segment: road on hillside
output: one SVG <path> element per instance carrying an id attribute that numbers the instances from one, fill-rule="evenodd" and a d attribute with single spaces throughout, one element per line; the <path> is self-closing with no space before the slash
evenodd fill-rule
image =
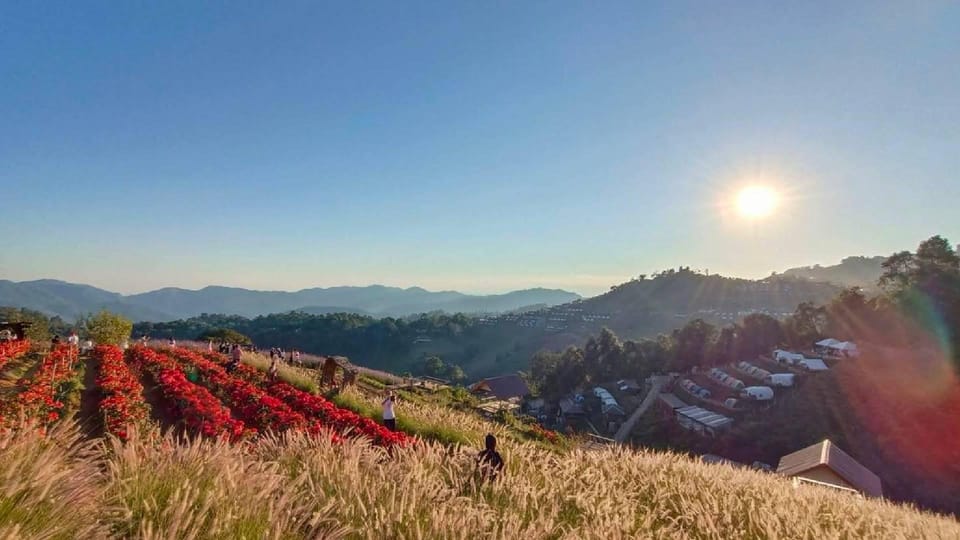
<path id="1" fill-rule="evenodd" d="M 613 438 L 619 443 L 623 443 L 633 430 L 639 419 L 654 402 L 659 394 L 662 387 L 669 381 L 669 377 L 665 376 L 653 376 L 652 381 L 651 388 L 647 395 L 640 405 L 629 418 L 620 428 Z"/>

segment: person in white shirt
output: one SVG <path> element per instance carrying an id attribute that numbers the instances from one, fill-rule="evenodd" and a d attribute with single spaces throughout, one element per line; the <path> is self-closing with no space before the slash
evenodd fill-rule
<path id="1" fill-rule="evenodd" d="M 79 343 L 79 339 L 78 335 L 74 332 L 71 332 L 70 336 L 68 338 L 68 344 L 74 347 L 78 347 Z"/>
<path id="2" fill-rule="evenodd" d="M 396 397 L 391 390 L 383 401 L 382 403 L 383 411 L 382 415 L 385 427 L 392 431 L 396 431 L 396 418 L 394 408 L 396 401 Z"/>

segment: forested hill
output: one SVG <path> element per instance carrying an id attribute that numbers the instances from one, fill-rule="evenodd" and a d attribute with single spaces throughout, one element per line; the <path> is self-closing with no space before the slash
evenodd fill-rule
<path id="1" fill-rule="evenodd" d="M 652 278 L 625 283 L 598 297 L 524 312 L 482 317 L 455 316 L 432 314 L 406 318 L 380 318 L 347 314 L 285 313 L 253 318 L 208 316 L 155 324 L 139 323 L 134 331 L 162 338 L 194 339 L 204 331 L 220 327 L 231 328 L 251 337 L 258 345 L 292 347 L 313 353 L 346 355 L 365 365 L 387 370 L 419 372 L 427 358 L 438 357 L 448 364 L 461 366 L 471 378 L 526 369 L 531 356 L 540 349 L 560 350 L 570 345 L 578 345 L 607 326 L 626 339 L 651 337 L 682 326 L 691 319 L 700 318 L 720 324 L 732 322 L 751 312 L 765 312 L 779 317 L 791 313 L 800 302 L 825 303 L 840 290 L 835 286 L 788 278 L 771 278 L 755 281 L 703 275 L 683 268 L 661 273 Z"/>
<path id="2" fill-rule="evenodd" d="M 845 258 L 838 265 L 825 266 L 817 265 L 793 268 L 784 271 L 783 276 L 796 277 L 816 281 L 833 283 L 845 287 L 859 287 L 870 290 L 876 288 L 877 282 L 882 273 L 881 265 L 886 258 L 882 256 L 871 257 L 854 256 Z"/>
<path id="3" fill-rule="evenodd" d="M 669 330 L 682 325 L 683 321 L 698 318 L 716 322 L 732 322 L 749 313 L 759 312 L 781 317 L 793 312 L 800 302 L 826 303 L 842 289 L 837 285 L 784 276 L 772 276 L 762 280 L 750 280 L 703 274 L 682 267 L 677 270 L 664 271 L 650 278 L 644 276 L 614 287 L 608 293 L 576 303 L 580 313 L 596 314 L 604 320 L 604 325 L 614 330 L 619 335 L 635 338 Z"/>

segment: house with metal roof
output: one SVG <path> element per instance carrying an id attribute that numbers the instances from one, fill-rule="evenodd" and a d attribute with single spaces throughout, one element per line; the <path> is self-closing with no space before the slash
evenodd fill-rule
<path id="1" fill-rule="evenodd" d="M 829 440 L 824 441 L 782 457 L 776 472 L 803 482 L 837 488 L 843 490 L 854 490 L 867 496 L 882 497 L 882 488 L 881 479 L 874 473 L 855 460 Z"/>
<path id="2" fill-rule="evenodd" d="M 713 437 L 722 431 L 728 429 L 733 423 L 733 419 L 696 406 L 688 406 L 674 410 L 679 424 L 686 429 L 693 431 L 697 433 Z"/>

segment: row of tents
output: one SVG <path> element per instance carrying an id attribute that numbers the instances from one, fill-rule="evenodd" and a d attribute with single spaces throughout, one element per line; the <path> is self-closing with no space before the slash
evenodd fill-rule
<path id="1" fill-rule="evenodd" d="M 814 358 L 807 358 L 801 353 L 796 353 L 779 349 L 775 349 L 773 357 L 775 361 L 781 364 L 789 365 L 801 368 L 810 371 L 825 371 L 829 369 L 822 359 Z"/>
<path id="2" fill-rule="evenodd" d="M 795 379 L 795 374 L 791 373 L 772 373 L 745 361 L 737 362 L 737 367 L 743 372 L 767 383 L 773 386 L 786 387 L 790 387 L 794 385 Z"/>
<path id="3" fill-rule="evenodd" d="M 680 382 L 680 386 L 693 396 L 703 399 L 708 399 L 712 396 L 709 390 L 698 385 L 689 379 L 684 379 Z"/>
<path id="4" fill-rule="evenodd" d="M 724 371 L 718 368 L 713 368 L 708 372 L 708 376 L 724 385 L 737 390 L 743 390 L 746 386 L 742 381 L 733 377 Z"/>

